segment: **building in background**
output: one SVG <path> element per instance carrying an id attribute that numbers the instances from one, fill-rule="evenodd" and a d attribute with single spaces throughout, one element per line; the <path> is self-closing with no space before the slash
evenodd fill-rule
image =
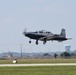
<path id="1" fill-rule="evenodd" d="M 71 49 L 70 51 L 71 47 L 68 43 L 66 46 L 65 44 L 65 48 L 66 52 L 71 53 Z"/>

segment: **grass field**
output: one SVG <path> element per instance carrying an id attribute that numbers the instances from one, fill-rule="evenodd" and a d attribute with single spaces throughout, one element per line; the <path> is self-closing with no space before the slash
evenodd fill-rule
<path id="1" fill-rule="evenodd" d="M 37 66 L 39 67 L 33 66 L 35 67 L 0 67 L 0 75 L 22 75 L 20 74 L 25 75 L 76 75 L 76 66 L 39 66 L 41 67 Z M 39 63 L 76 63 L 76 59 L 18 59 L 18 64 L 26 64 Z M 11 64 L 13 60 L 0 60 L 0 64 Z"/>
<path id="2" fill-rule="evenodd" d="M 27 64 L 36 63 L 76 63 L 76 59 L 18 59 L 18 64 L 26 64 L 29 63 Z M 12 64 L 12 61 L 14 60 L 0 60 L 0 64 Z"/>
<path id="3" fill-rule="evenodd" d="M 44 67 L 46 66 L 38 67 L 34 66 L 36 67 L 0 67 L 0 75 L 76 75 L 76 66 L 48 66 Z"/>

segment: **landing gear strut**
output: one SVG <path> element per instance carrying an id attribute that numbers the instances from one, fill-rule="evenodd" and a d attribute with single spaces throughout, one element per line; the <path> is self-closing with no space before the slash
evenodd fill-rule
<path id="1" fill-rule="evenodd" d="M 46 41 L 43 41 L 43 44 L 46 44 Z"/>
<path id="2" fill-rule="evenodd" d="M 46 42 L 46 38 L 43 42 L 43 44 L 46 44 L 47 40 Z"/>
<path id="3" fill-rule="evenodd" d="M 36 40 L 36 45 L 38 45 L 38 40 Z"/>

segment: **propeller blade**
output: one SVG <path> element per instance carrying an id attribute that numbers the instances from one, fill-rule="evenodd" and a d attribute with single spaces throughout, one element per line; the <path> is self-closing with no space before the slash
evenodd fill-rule
<path id="1" fill-rule="evenodd" d="M 27 29 L 25 27 L 23 34 L 26 34 Z"/>

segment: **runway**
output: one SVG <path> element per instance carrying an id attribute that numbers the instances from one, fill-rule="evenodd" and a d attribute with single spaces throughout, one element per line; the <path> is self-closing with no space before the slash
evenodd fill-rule
<path id="1" fill-rule="evenodd" d="M 44 64 L 0 64 L 0 67 L 5 67 L 5 66 L 9 67 L 13 67 L 24 66 L 76 66 L 76 63 L 50 63 L 52 64 L 46 63 L 47 64 L 42 63 Z"/>

